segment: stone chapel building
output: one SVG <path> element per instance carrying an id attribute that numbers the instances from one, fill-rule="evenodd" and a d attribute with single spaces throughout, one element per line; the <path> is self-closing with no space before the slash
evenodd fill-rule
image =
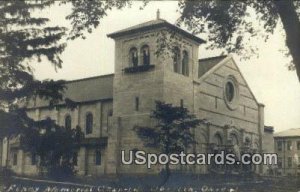
<path id="1" fill-rule="evenodd" d="M 143 144 L 132 129 L 136 125 L 154 125 L 149 115 L 155 106 L 155 101 L 158 100 L 186 107 L 200 119 L 205 119 L 206 123 L 194 129 L 195 138 L 198 143 L 193 146 L 191 150 L 196 153 L 205 153 L 231 147 L 235 145 L 242 151 L 248 150 L 256 152 L 263 152 L 264 118 L 264 105 L 257 101 L 232 56 L 222 56 L 210 58 L 199 59 L 199 48 L 205 41 L 173 25 L 162 19 L 157 19 L 109 34 L 108 37 L 115 41 L 115 70 L 114 74 L 105 75 L 70 81 L 67 82 L 66 96 L 77 102 L 77 108 L 72 111 L 66 108 L 63 103 L 56 109 L 49 109 L 48 102 L 38 99 L 27 106 L 29 116 L 37 120 L 48 118 L 54 119 L 59 124 L 73 128 L 78 124 L 85 134 L 85 138 L 76 155 L 76 167 L 79 175 L 145 174 L 158 173 L 163 167 L 157 166 L 147 171 L 146 166 L 128 165 L 121 164 L 120 160 L 121 150 L 144 149 Z M 18 137 L 10 138 L 10 146 L 7 147 L 7 140 L 3 140 L 2 166 L 8 166 L 18 174 L 38 175 L 37 163 L 34 156 L 23 151 L 20 147 Z M 157 48 L 157 38 L 162 32 L 173 37 L 174 47 L 171 57 L 156 54 Z M 208 165 L 199 165 L 197 166 L 181 166 L 171 168 L 181 171 L 186 171 L 194 173 L 206 173 L 212 170 Z M 255 171 L 260 174 L 264 168 L 256 166 Z"/>

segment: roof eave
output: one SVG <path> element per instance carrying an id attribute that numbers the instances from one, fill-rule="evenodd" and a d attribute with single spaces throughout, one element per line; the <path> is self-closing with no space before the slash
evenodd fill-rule
<path id="1" fill-rule="evenodd" d="M 200 44 L 206 43 L 206 41 L 185 31 L 184 30 L 177 27 L 169 23 L 165 22 L 166 23 L 159 23 L 154 25 L 148 26 L 147 26 L 140 28 L 130 30 L 118 32 L 108 34 L 107 37 L 114 39 L 119 37 L 127 35 L 138 32 L 143 32 L 148 30 L 160 28 L 165 27 L 171 28 L 173 30 L 177 31 L 177 32 L 182 34 L 186 36 L 191 39 Z"/>

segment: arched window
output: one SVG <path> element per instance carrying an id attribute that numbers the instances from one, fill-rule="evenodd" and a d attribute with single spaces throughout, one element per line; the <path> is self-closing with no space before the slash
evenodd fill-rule
<path id="1" fill-rule="evenodd" d="M 78 153 L 76 152 L 74 152 L 72 156 L 73 165 L 77 166 L 78 164 Z"/>
<path id="2" fill-rule="evenodd" d="M 249 147 L 251 145 L 251 141 L 250 138 L 246 137 L 245 140 L 245 144 L 244 142 L 245 146 Z"/>
<path id="3" fill-rule="evenodd" d="M 150 65 L 150 50 L 148 45 L 144 45 L 141 49 L 141 52 L 143 65 Z"/>
<path id="4" fill-rule="evenodd" d="M 174 72 L 176 73 L 180 73 L 180 49 L 177 47 L 176 46 L 173 50 L 173 64 Z"/>
<path id="5" fill-rule="evenodd" d="M 182 73 L 183 75 L 188 76 L 189 74 L 189 62 L 188 53 L 187 51 L 183 51 L 182 64 Z"/>
<path id="6" fill-rule="evenodd" d="M 16 166 L 18 162 L 18 157 L 17 153 L 13 153 L 13 165 Z"/>
<path id="7" fill-rule="evenodd" d="M 231 138 L 232 145 L 238 145 L 239 143 L 237 135 L 235 133 L 231 133 L 230 136 L 230 140 Z"/>
<path id="8" fill-rule="evenodd" d="M 65 128 L 67 129 L 71 129 L 72 127 L 71 116 L 69 115 L 68 114 L 65 118 Z"/>
<path id="9" fill-rule="evenodd" d="M 259 146 L 258 141 L 256 141 L 253 146 L 253 149 L 257 151 L 259 148 Z"/>
<path id="10" fill-rule="evenodd" d="M 93 115 L 90 113 L 89 112 L 86 116 L 86 134 L 91 134 L 93 130 Z"/>
<path id="11" fill-rule="evenodd" d="M 218 133 L 217 132 L 214 136 L 214 139 L 213 140 L 215 144 L 219 146 L 222 145 L 223 142 L 222 139 L 221 135 Z"/>
<path id="12" fill-rule="evenodd" d="M 101 151 L 100 150 L 96 150 L 95 153 L 95 164 L 97 165 L 101 165 L 101 158 L 102 160 L 101 155 Z"/>
<path id="13" fill-rule="evenodd" d="M 229 82 L 226 83 L 225 91 L 226 97 L 226 99 L 230 102 L 233 100 L 235 92 L 233 83 L 229 81 Z"/>
<path id="14" fill-rule="evenodd" d="M 132 66 L 137 66 L 138 64 L 138 55 L 137 48 L 134 47 L 130 49 L 129 54 L 129 60 L 130 58 L 129 63 L 130 61 L 129 65 Z"/>

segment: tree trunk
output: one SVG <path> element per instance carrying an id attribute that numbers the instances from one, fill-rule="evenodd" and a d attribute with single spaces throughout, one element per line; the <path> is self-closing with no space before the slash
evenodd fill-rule
<path id="1" fill-rule="evenodd" d="M 167 182 L 171 174 L 169 163 L 168 162 L 165 166 L 165 171 L 163 175 L 163 179 L 160 185 L 160 186 L 164 186 Z"/>
<path id="2" fill-rule="evenodd" d="M 286 44 L 289 49 L 291 55 L 295 66 L 299 82 L 300 80 L 300 25 L 298 16 L 296 12 L 296 8 L 291 0 L 281 0 L 277 1 L 275 0 L 274 2 L 277 9 L 283 25 L 283 27 L 286 33 Z"/>

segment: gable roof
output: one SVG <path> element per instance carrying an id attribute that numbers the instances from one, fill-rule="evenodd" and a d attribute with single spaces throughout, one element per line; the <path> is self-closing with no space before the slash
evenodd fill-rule
<path id="1" fill-rule="evenodd" d="M 228 56 L 224 55 L 222 56 L 212 57 L 201 59 L 198 60 L 199 66 L 199 74 L 198 72 L 199 77 L 200 77 L 210 70 L 212 68 L 219 63 Z"/>
<path id="2" fill-rule="evenodd" d="M 202 39 L 170 23 L 165 20 L 161 19 L 155 19 L 157 20 L 152 20 L 147 22 L 132 26 L 118 31 L 108 34 L 107 36 L 111 38 L 115 38 L 130 34 L 138 32 L 141 32 L 149 30 L 154 29 L 165 27 L 166 27 L 179 33 L 195 41 L 200 44 L 207 42 Z"/>
<path id="3" fill-rule="evenodd" d="M 300 137 L 300 128 L 292 128 L 294 129 L 289 129 L 284 131 L 278 132 L 274 134 L 274 137 Z"/>
<path id="4" fill-rule="evenodd" d="M 69 98 L 74 101 L 77 102 L 85 102 L 101 100 L 112 99 L 113 97 L 113 79 L 114 75 L 112 74 L 108 74 L 110 75 L 105 75 L 75 80 L 69 81 L 66 82 L 66 89 L 64 95 L 65 98 Z M 27 108 L 30 108 L 45 107 L 49 106 L 49 101 L 44 99 L 41 99 L 37 97 L 36 101 L 30 101 L 27 106 Z"/>
<path id="5" fill-rule="evenodd" d="M 258 105 L 264 106 L 264 104 L 258 102 L 255 96 L 252 91 L 243 75 L 235 61 L 232 55 L 228 55 L 230 56 L 221 56 L 209 58 L 202 59 L 203 64 L 206 65 L 207 63 L 207 66 L 201 76 L 197 77 L 199 78 L 198 80 L 194 80 L 194 83 L 200 83 L 204 80 L 211 74 L 219 68 L 227 63 L 227 61 L 232 60 L 232 61 L 237 68 L 238 71 L 241 77 L 244 81 L 250 92 L 250 93 L 255 101 Z M 198 61 L 201 62 L 201 60 Z"/>

